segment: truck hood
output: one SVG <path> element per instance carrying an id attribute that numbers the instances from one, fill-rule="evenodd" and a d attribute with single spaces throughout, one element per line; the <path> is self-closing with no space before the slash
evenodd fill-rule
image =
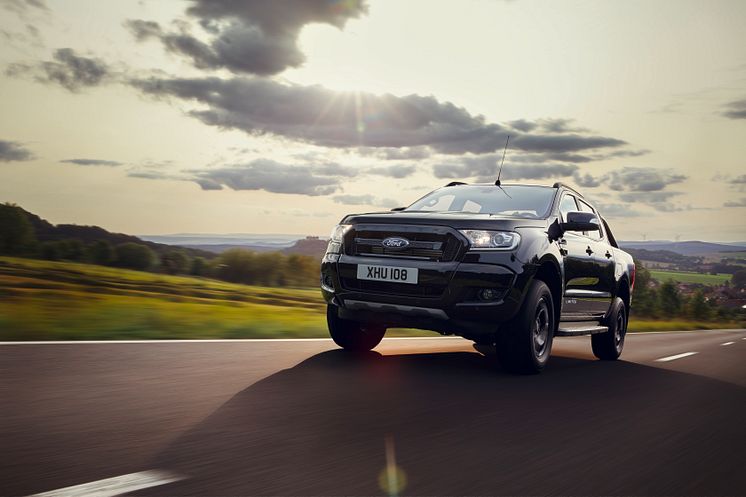
<path id="1" fill-rule="evenodd" d="M 384 212 L 347 215 L 341 223 L 352 224 L 394 224 L 447 226 L 456 229 L 476 229 L 509 230 L 526 227 L 546 228 L 548 224 L 546 219 L 529 219 L 518 217 L 501 216 L 486 214 L 455 212 L 427 212 L 388 211 Z"/>

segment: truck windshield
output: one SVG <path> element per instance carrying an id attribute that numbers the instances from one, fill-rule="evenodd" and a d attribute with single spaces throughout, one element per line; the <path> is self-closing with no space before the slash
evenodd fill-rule
<path id="1" fill-rule="evenodd" d="M 553 188 L 538 186 L 506 185 L 501 188 L 496 186 L 459 185 L 442 188 L 432 192 L 409 206 L 405 211 L 460 212 L 487 213 L 487 214 L 538 219 L 548 216 L 552 201 L 557 190 Z"/>

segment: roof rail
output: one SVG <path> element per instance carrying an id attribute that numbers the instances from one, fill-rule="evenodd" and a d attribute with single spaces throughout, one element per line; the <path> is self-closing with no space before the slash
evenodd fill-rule
<path id="1" fill-rule="evenodd" d="M 560 182 L 555 182 L 553 186 L 553 188 L 561 188 L 559 187 L 565 188 L 584 198 L 583 194 L 579 192 L 574 188 L 564 183 Z"/>
<path id="2" fill-rule="evenodd" d="M 448 187 L 461 185 L 465 185 L 468 183 L 458 181 L 455 181 L 451 182 L 444 186 Z"/>

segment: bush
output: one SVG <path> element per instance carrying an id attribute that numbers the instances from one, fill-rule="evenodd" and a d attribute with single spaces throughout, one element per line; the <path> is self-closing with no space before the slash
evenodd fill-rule
<path id="1" fill-rule="evenodd" d="M 190 267 L 190 262 L 188 256 L 183 252 L 179 250 L 166 252 L 161 258 L 161 266 L 163 271 L 168 274 L 185 274 Z"/>
<path id="2" fill-rule="evenodd" d="M 157 258 L 155 252 L 145 245 L 129 242 L 123 244 L 117 245 L 115 249 L 116 259 L 116 264 L 121 267 L 139 270 L 146 270 L 150 269 L 155 265 Z"/>
<path id="3" fill-rule="evenodd" d="M 210 272 L 210 269 L 205 259 L 201 257 L 195 257 L 192 261 L 190 272 L 191 275 L 198 276 L 208 276 Z"/>
<path id="4" fill-rule="evenodd" d="M 26 214 L 21 208 L 13 204 L 5 203 L 7 204 L 0 204 L 0 253 L 15 255 L 29 255 L 36 250 L 36 239 L 33 227 Z"/>
<path id="5" fill-rule="evenodd" d="M 299 255 L 292 255 L 288 256 L 275 252 L 256 253 L 243 249 L 231 249 L 222 253 L 215 261 L 215 273 L 218 278 L 229 282 L 269 286 L 314 286 L 318 284 L 319 274 L 319 262 L 312 257 Z"/>
<path id="6" fill-rule="evenodd" d="M 90 261 L 96 264 L 103 265 L 110 265 L 114 260 L 115 255 L 114 250 L 108 241 L 100 240 L 91 244 L 88 248 L 88 256 Z"/>

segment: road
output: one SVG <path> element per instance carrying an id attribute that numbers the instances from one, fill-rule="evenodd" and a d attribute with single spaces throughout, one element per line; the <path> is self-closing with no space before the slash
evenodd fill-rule
<path id="1" fill-rule="evenodd" d="M 372 495 L 394 486 L 406 495 L 746 495 L 746 330 L 630 335 L 622 360 L 614 363 L 593 360 L 588 337 L 558 338 L 547 371 L 537 376 L 511 376 L 493 368 L 492 362 L 461 339 L 386 339 L 374 352 L 355 360 L 326 341 L 275 341 L 0 345 L 0 495 L 26 495 L 155 469 L 176 479 L 135 491 L 130 495 Z"/>

